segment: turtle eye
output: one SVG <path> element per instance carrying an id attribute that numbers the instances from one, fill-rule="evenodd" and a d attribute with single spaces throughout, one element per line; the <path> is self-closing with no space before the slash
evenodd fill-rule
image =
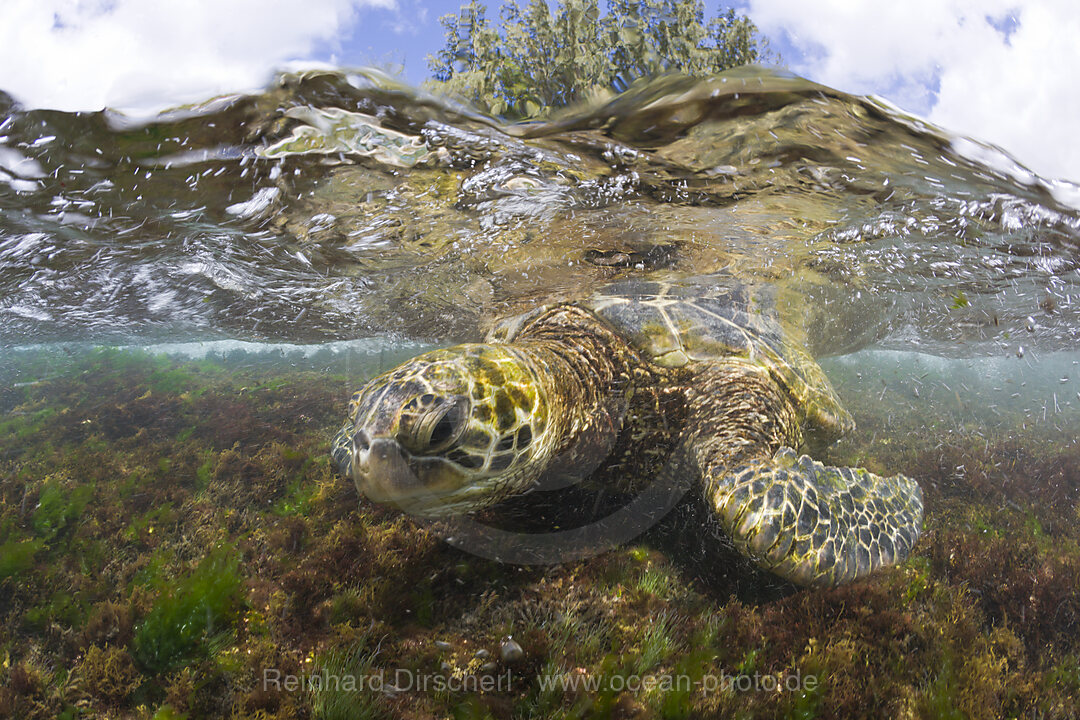
<path id="1" fill-rule="evenodd" d="M 446 449 L 460 436 L 466 424 L 464 404 L 460 398 L 440 405 L 424 415 L 416 425 L 415 430 L 405 441 L 408 448 L 414 452 L 430 454 Z"/>
<path id="2" fill-rule="evenodd" d="M 457 410 L 457 406 L 454 406 L 444 413 L 435 424 L 431 431 L 429 442 L 430 446 L 435 447 L 443 445 L 453 439 L 456 434 L 460 418 L 460 414 Z"/>

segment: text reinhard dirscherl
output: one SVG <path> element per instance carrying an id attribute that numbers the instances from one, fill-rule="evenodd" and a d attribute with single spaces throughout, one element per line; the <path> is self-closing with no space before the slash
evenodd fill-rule
<path id="1" fill-rule="evenodd" d="M 536 676 L 540 689 L 546 691 L 560 689 L 566 692 L 628 691 L 633 692 L 671 691 L 708 693 L 719 692 L 789 692 L 812 691 L 819 686 L 819 678 L 812 674 L 802 674 L 799 670 L 779 676 L 770 674 L 730 674 L 722 670 L 698 677 L 682 674 L 617 674 L 594 676 L 576 672 Z M 393 694 L 408 692 L 509 692 L 513 678 L 510 668 L 497 674 L 485 673 L 471 674 L 427 673 L 401 667 L 391 672 L 379 668 L 363 674 L 334 674 L 324 670 L 315 674 L 289 674 L 269 667 L 263 671 L 263 689 L 291 692 L 307 691 L 378 692 Z"/>

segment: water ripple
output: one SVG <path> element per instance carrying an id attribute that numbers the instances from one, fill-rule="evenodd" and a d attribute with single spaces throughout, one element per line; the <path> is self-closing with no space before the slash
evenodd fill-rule
<path id="1" fill-rule="evenodd" d="M 786 301 L 786 320 L 818 354 L 839 354 L 870 346 L 961 356 L 1072 349 L 1080 339 L 1080 190 L 1064 182 L 1046 183 L 994 147 L 946 133 L 877 100 L 851 96 L 795 77 L 745 69 L 704 80 L 666 76 L 537 124 L 508 125 L 369 73 L 304 72 L 281 79 L 261 95 L 235 96 L 136 122 L 109 113 L 83 114 L 12 110 L 0 124 L 0 344 L 80 340 L 100 342 L 188 340 L 211 338 L 291 342 L 331 341 L 390 333 L 441 340 L 476 337 L 493 316 L 587 293 L 599 284 L 630 275 L 735 273 L 750 281 L 775 284 Z"/>

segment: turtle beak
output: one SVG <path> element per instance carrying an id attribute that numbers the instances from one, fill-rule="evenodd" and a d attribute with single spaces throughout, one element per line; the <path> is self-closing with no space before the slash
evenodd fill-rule
<path id="1" fill-rule="evenodd" d="M 351 476 L 359 492 L 373 502 L 392 505 L 412 514 L 423 516 L 443 515 L 454 510 L 446 505 L 446 497 L 462 486 L 462 478 L 448 470 L 448 465 L 439 459 L 412 457 L 395 438 L 381 437 L 372 438 L 363 428 L 351 437 L 353 446 Z"/>
<path id="2" fill-rule="evenodd" d="M 383 503 L 394 503 L 423 491 L 423 486 L 405 458 L 404 450 L 394 438 L 377 437 L 372 440 L 366 431 L 362 429 L 353 435 L 352 478 L 359 492 L 374 502 Z"/>

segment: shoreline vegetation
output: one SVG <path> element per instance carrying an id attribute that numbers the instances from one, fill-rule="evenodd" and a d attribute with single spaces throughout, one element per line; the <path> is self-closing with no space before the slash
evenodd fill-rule
<path id="1" fill-rule="evenodd" d="M 598 0 L 559 0 L 555 6 L 545 0 L 503 0 L 495 19 L 485 3 L 471 0 L 456 13 L 441 17 L 447 43 L 442 50 L 426 59 L 433 76 L 427 87 L 462 97 L 486 112 L 510 120 L 538 119 L 578 102 L 625 91 L 637 80 L 673 71 L 692 77 L 708 77 L 739 66 L 779 61 L 750 19 L 730 8 L 707 20 L 702 0 L 612 0 L 606 3 L 606 14 L 602 14 Z"/>

